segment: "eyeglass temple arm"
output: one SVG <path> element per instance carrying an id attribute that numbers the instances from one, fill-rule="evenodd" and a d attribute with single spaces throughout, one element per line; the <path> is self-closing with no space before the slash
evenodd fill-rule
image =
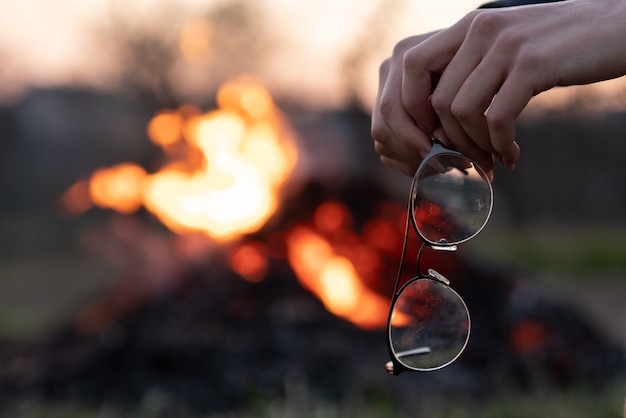
<path id="1" fill-rule="evenodd" d="M 393 304 L 399 288 L 405 259 L 407 250 L 411 217 L 410 208 L 411 210 L 411 196 L 410 194 L 408 204 L 403 245 L 400 260 L 398 271 L 392 297 L 391 303 Z M 390 313 L 390 319 L 391 317 L 391 311 Z"/>

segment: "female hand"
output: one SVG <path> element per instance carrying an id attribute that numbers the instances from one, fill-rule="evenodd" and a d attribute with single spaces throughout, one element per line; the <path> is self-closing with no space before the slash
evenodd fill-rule
<path id="1" fill-rule="evenodd" d="M 470 13 L 450 28 L 425 37 L 410 38 L 400 43 L 390 61 L 381 67 L 382 82 L 372 119 L 372 133 L 384 163 L 407 173 L 418 163 L 429 137 L 433 136 L 475 160 L 488 171 L 492 170 L 493 156 L 501 160 L 509 169 L 513 169 L 519 157 L 519 148 L 515 140 L 515 120 L 534 95 L 553 87 L 594 82 L 623 75 L 626 71 L 626 55 L 623 50 L 623 43 L 626 39 L 626 3 L 622 0 L 572 0 L 564 2 L 497 9 L 478 10 Z"/>
<path id="2" fill-rule="evenodd" d="M 380 154 L 382 163 L 403 173 L 412 176 L 423 157 L 429 152 L 432 145 L 431 134 L 434 126 L 419 127 L 405 108 L 402 97 L 403 59 L 407 50 L 429 38 L 433 33 L 403 39 L 395 46 L 392 56 L 383 62 L 380 68 L 379 89 L 372 112 L 372 136 L 375 140 L 375 150 Z"/>

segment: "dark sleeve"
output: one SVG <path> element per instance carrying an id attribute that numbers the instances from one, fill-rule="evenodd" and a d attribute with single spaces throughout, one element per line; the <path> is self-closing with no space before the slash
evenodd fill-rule
<path id="1" fill-rule="evenodd" d="M 524 5 L 542 3 L 547 3 L 559 1 L 564 1 L 562 0 L 497 0 L 482 5 L 478 8 L 484 9 L 485 8 L 498 8 Z"/>

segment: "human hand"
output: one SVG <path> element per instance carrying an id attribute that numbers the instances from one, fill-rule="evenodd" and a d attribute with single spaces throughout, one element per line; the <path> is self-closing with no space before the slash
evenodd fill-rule
<path id="1" fill-rule="evenodd" d="M 381 88 L 372 117 L 372 134 L 377 141 L 376 148 L 382 156 L 382 162 L 408 174 L 419 161 L 426 137 L 432 136 L 476 161 L 487 171 L 491 171 L 494 155 L 512 170 L 519 157 L 519 148 L 515 140 L 515 120 L 534 95 L 556 86 L 590 83 L 626 74 L 626 56 L 623 52 L 622 42 L 626 37 L 626 3 L 621 0 L 572 0 L 568 2 L 476 11 L 470 13 L 449 29 L 423 37 L 414 38 L 412 45 L 406 39 L 396 47 L 403 58 L 393 57 L 381 67 Z"/>
<path id="2" fill-rule="evenodd" d="M 375 140 L 375 149 L 381 157 L 381 162 L 385 165 L 393 168 L 405 174 L 412 176 L 415 172 L 420 162 L 428 153 L 432 146 L 431 133 L 434 126 L 418 126 L 415 121 L 406 110 L 402 101 L 403 58 L 407 50 L 429 38 L 433 33 L 403 39 L 395 46 L 392 56 L 384 61 L 380 66 L 379 81 L 379 88 L 372 112 L 371 122 L 372 126 L 372 136 Z"/>

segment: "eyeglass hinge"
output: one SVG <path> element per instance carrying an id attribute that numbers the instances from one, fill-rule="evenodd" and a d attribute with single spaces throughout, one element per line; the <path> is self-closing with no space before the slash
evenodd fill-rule
<path id="1" fill-rule="evenodd" d="M 433 269 L 429 269 L 428 272 L 428 276 L 438 281 L 443 283 L 448 286 L 449 286 L 451 282 L 444 276 L 439 273 Z"/>

